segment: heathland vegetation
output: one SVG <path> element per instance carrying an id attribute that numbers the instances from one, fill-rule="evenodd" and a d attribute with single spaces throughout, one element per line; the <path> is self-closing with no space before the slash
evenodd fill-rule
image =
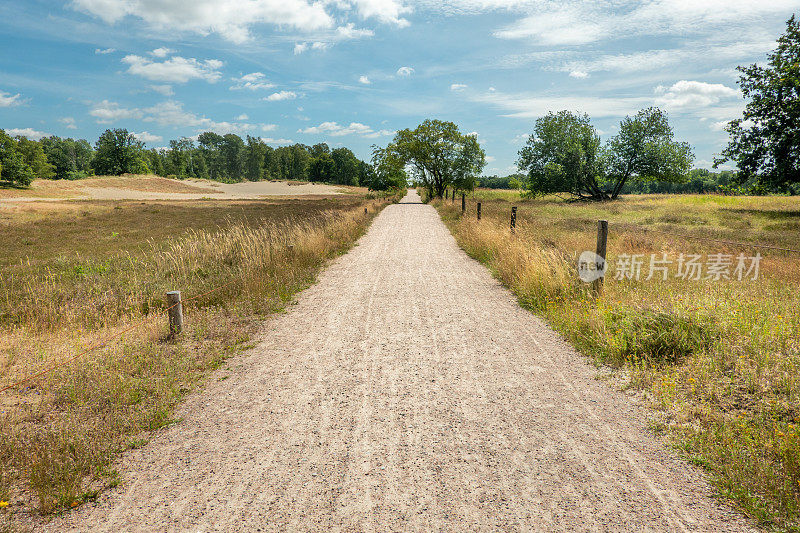
<path id="1" fill-rule="evenodd" d="M 5 502 L 0 520 L 23 520 L 31 513 L 49 513 L 94 498 L 98 490 L 119 482 L 112 461 L 123 450 L 144 444 L 150 431 L 174 422 L 172 411 L 185 394 L 231 355 L 244 348 L 264 317 L 285 307 L 296 292 L 307 286 L 327 259 L 345 251 L 363 233 L 373 216 L 395 196 L 353 194 L 334 197 L 286 200 L 166 202 L 123 202 L 89 201 L 21 203 L 10 208 L 0 233 L 0 247 L 4 252 L 0 267 L 0 387 L 6 387 L 43 369 L 55 369 L 3 392 L 0 422 L 0 502 Z M 164 291 L 177 289 L 182 290 L 187 327 L 177 339 L 167 336 Z"/>
<path id="2" fill-rule="evenodd" d="M 800 253 L 761 248 L 757 244 L 800 250 L 800 201 L 792 197 L 668 196 L 631 196 L 615 202 L 568 202 L 554 196 L 521 199 L 516 192 L 479 190 L 469 199 L 467 216 L 461 216 L 461 202 L 434 201 L 462 248 L 483 263 L 517 295 L 521 304 L 535 312 L 594 361 L 616 368 L 619 387 L 640 391 L 659 414 L 652 423 L 691 461 L 708 469 L 721 495 L 734 499 L 747 513 L 765 524 L 791 530 L 800 527 L 800 315 Z M 597 220 L 609 220 L 608 265 L 604 294 L 598 299 L 591 297 L 590 286 L 579 279 L 575 265 L 582 250 L 594 250 Z M 718 277 L 704 270 L 698 280 L 678 276 L 682 254 L 684 259 L 697 255 L 706 267 L 717 258 L 727 263 L 726 275 Z M 740 253 L 749 258 L 761 254 L 758 277 L 746 276 L 740 281 L 735 271 Z M 630 267 L 632 258 L 642 262 L 640 275 L 616 279 L 617 272 Z M 667 279 L 659 269 L 651 278 L 650 263 L 667 259 Z M 509 231 L 511 205 L 518 206 L 516 233 Z M 477 221 L 474 208 L 476 200 L 482 202 L 482 219 Z"/>

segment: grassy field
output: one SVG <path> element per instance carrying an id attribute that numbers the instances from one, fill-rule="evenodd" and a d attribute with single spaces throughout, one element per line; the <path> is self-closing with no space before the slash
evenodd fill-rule
<path id="1" fill-rule="evenodd" d="M 545 318 L 552 326 L 597 363 L 613 366 L 627 388 L 640 390 L 654 407 L 653 429 L 660 432 L 692 462 L 706 468 L 718 491 L 767 526 L 785 530 L 800 530 L 800 254 L 750 246 L 756 243 L 800 250 L 800 199 L 787 197 L 633 196 L 610 203 L 570 203 L 554 198 L 522 200 L 514 192 L 478 191 L 468 201 L 467 216 L 461 216 L 460 200 L 433 201 L 460 244 L 470 255 L 484 263 L 517 295 L 522 305 Z M 593 300 L 588 285 L 578 280 L 577 257 L 584 250 L 594 251 L 599 218 L 609 220 L 608 269 L 603 297 Z M 705 279 L 710 271 L 706 269 L 699 280 L 677 278 L 680 253 L 700 255 L 707 268 L 716 253 L 731 256 L 730 279 Z M 735 274 L 739 253 L 751 258 L 758 252 L 762 255 L 758 280 Z M 616 279 L 634 254 L 642 254 L 641 279 Z M 651 254 L 661 261 L 667 253 L 667 280 L 658 269 L 648 281 Z M 516 234 L 509 231 L 511 205 L 519 206 Z M 476 221 L 475 202 L 482 201 L 482 221 Z M 698 238 L 740 242 L 744 245 L 707 241 Z"/>
<path id="2" fill-rule="evenodd" d="M 1 208 L 0 259 L 0 388 L 13 383 L 39 370 L 70 359 L 87 347 L 125 331 L 123 336 L 48 374 L 0 394 L 0 524 L 21 526 L 34 516 L 73 506 L 95 497 L 99 490 L 120 482 L 112 461 L 121 451 L 144 444 L 150 432 L 173 422 L 172 411 L 186 393 L 231 355 L 246 347 L 264 316 L 283 310 L 296 292 L 307 286 L 327 259 L 346 251 L 365 230 L 372 217 L 393 199 L 352 194 L 335 198 L 255 201 L 135 202 L 72 201 L 19 203 Z M 179 288 L 185 300 L 186 330 L 177 340 L 167 337 L 164 293 Z M 202 295 L 221 285 L 223 289 Z"/>

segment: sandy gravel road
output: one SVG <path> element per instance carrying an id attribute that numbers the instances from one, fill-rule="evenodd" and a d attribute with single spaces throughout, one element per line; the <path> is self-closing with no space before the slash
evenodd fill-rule
<path id="1" fill-rule="evenodd" d="M 420 204 L 412 191 L 403 203 L 386 208 L 357 247 L 334 262 L 287 313 L 267 322 L 259 346 L 234 360 L 181 408 L 182 422 L 156 436 L 147 446 L 129 453 L 120 466 L 125 482 L 99 499 L 50 523 L 50 530 L 113 531 L 430 531 L 517 530 L 664 531 L 747 531 L 747 523 L 712 498 L 698 471 L 675 458 L 646 428 L 645 410 L 595 377 L 597 371 L 539 320 L 519 307 L 510 293 L 460 250 L 432 207 Z"/>

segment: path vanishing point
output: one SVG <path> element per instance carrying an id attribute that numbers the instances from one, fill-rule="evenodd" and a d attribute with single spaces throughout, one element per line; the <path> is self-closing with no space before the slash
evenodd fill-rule
<path id="1" fill-rule="evenodd" d="M 520 308 L 512 294 L 459 248 L 435 211 L 411 191 L 402 203 L 385 208 L 356 247 L 333 262 L 287 312 L 266 321 L 256 347 L 232 359 L 179 409 L 179 423 L 156 434 L 148 445 L 126 453 L 118 467 L 124 481 L 94 502 L 56 518 L 45 527 L 53 531 L 408 531 L 748 531 L 748 522 L 716 500 L 698 470 L 682 461 L 647 429 L 646 408 L 597 378 L 598 371 L 534 315 Z"/>

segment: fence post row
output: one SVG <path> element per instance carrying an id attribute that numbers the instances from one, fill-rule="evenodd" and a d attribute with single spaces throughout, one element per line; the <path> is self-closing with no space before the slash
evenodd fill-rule
<path id="1" fill-rule="evenodd" d="M 183 315 L 181 295 L 180 291 L 171 291 L 166 293 L 168 309 L 169 327 L 170 335 L 174 337 L 182 332 L 183 326 Z"/>
<path id="2" fill-rule="evenodd" d="M 481 220 L 481 202 L 478 202 L 477 205 L 477 220 Z"/>
<path id="3" fill-rule="evenodd" d="M 517 215 L 517 207 L 513 205 L 511 213 L 511 218 L 510 227 L 512 232 L 515 232 Z"/>
<path id="4" fill-rule="evenodd" d="M 598 228 L 596 250 L 596 255 L 602 258 L 603 266 L 603 275 L 594 280 L 593 285 L 593 292 L 596 298 L 602 293 L 605 273 L 605 262 L 607 250 L 608 224 L 607 220 L 598 220 Z"/>
<path id="5" fill-rule="evenodd" d="M 462 193 L 462 203 L 461 201 L 462 209 L 462 214 L 464 214 L 466 209 L 466 197 L 465 193 Z"/>

